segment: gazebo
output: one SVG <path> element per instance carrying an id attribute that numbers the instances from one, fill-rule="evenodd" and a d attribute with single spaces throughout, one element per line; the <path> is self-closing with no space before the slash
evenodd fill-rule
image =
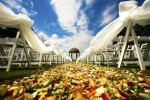
<path id="1" fill-rule="evenodd" d="M 80 52 L 77 48 L 73 47 L 75 48 L 71 48 L 69 51 L 69 56 L 71 57 L 72 61 L 76 61 L 77 59 L 80 55 Z"/>

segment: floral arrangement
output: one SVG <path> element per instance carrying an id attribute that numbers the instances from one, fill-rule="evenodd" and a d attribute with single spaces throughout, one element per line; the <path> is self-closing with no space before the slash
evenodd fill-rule
<path id="1" fill-rule="evenodd" d="M 150 99 L 150 80 L 149 76 L 144 75 L 141 71 L 139 72 L 133 69 L 129 70 L 121 70 L 116 68 L 106 67 L 99 67 L 95 65 L 80 64 L 72 63 L 68 63 L 70 64 L 65 64 L 56 66 L 49 69 L 45 71 L 40 71 L 35 74 L 28 77 L 24 77 L 23 79 L 16 80 L 11 84 L 2 84 L 0 87 L 0 98 L 4 98 L 4 100 L 58 100 L 136 100 L 134 99 L 142 100 L 146 100 Z"/>

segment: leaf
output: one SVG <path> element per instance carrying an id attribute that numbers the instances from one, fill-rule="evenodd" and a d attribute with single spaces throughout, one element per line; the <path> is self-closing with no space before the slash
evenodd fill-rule
<path id="1" fill-rule="evenodd" d="M 72 83 L 76 84 L 80 84 L 80 81 L 76 80 L 72 80 Z"/>
<path id="2" fill-rule="evenodd" d="M 147 94 L 143 93 L 139 93 L 139 96 L 143 98 L 145 99 L 143 100 L 150 100 L 150 96 Z"/>
<path id="3" fill-rule="evenodd" d="M 24 88 L 23 87 L 19 87 L 19 94 L 22 94 L 24 90 Z"/>
<path id="4" fill-rule="evenodd" d="M 0 97 L 4 97 L 3 96 L 7 91 L 7 86 L 5 85 L 6 86 L 1 86 L 0 89 Z"/>
<path id="5" fill-rule="evenodd" d="M 14 89 L 12 96 L 14 97 L 18 96 L 19 92 L 17 88 L 15 91 Z"/>
<path id="6" fill-rule="evenodd" d="M 83 95 L 82 92 L 78 92 L 76 98 L 73 100 L 86 100 Z"/>
<path id="7" fill-rule="evenodd" d="M 43 84 L 43 86 L 45 86 L 49 85 L 50 81 L 51 80 L 46 80 Z"/>
<path id="8" fill-rule="evenodd" d="M 48 97 L 45 99 L 43 100 L 56 100 L 56 96 L 52 96 Z"/>

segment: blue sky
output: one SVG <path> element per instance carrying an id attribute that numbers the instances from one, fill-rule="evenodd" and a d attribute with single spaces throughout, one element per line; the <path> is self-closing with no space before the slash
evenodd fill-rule
<path id="1" fill-rule="evenodd" d="M 75 47 L 76 47 L 82 52 L 89 46 L 90 42 L 97 33 L 104 27 L 113 20 L 118 17 L 118 6 L 119 2 L 124 1 L 126 0 L 0 0 L 0 2 L 1 2 L 11 9 L 17 14 L 21 13 L 25 14 L 30 17 L 34 21 L 33 28 L 36 33 L 38 37 L 43 37 L 45 41 L 45 43 L 50 44 L 55 44 L 59 47 L 57 48 L 63 49 L 66 53 L 70 48 Z M 144 0 L 137 0 L 139 3 L 140 6 Z"/>

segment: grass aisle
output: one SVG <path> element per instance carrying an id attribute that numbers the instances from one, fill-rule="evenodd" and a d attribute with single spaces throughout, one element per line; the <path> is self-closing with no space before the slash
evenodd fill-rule
<path id="1" fill-rule="evenodd" d="M 5 100 L 12 100 L 17 98 L 21 98 L 19 100 L 25 99 L 36 100 L 101 100 L 114 100 L 127 99 L 134 100 L 136 99 L 141 100 L 146 99 L 150 99 L 150 77 L 143 73 L 146 73 L 149 71 L 144 71 L 144 72 L 137 70 L 129 68 L 125 68 L 118 69 L 114 67 L 106 67 L 86 64 L 82 64 L 70 63 L 68 64 L 64 64 L 55 66 L 48 68 L 40 69 L 36 67 L 31 69 L 14 69 L 9 72 L 6 75 L 6 72 L 0 71 L 1 76 L 2 74 L 4 75 L 0 77 L 1 80 L 7 79 L 15 80 L 10 82 L 5 80 L 5 84 L 1 84 L 0 89 L 0 98 L 5 98 Z"/>

